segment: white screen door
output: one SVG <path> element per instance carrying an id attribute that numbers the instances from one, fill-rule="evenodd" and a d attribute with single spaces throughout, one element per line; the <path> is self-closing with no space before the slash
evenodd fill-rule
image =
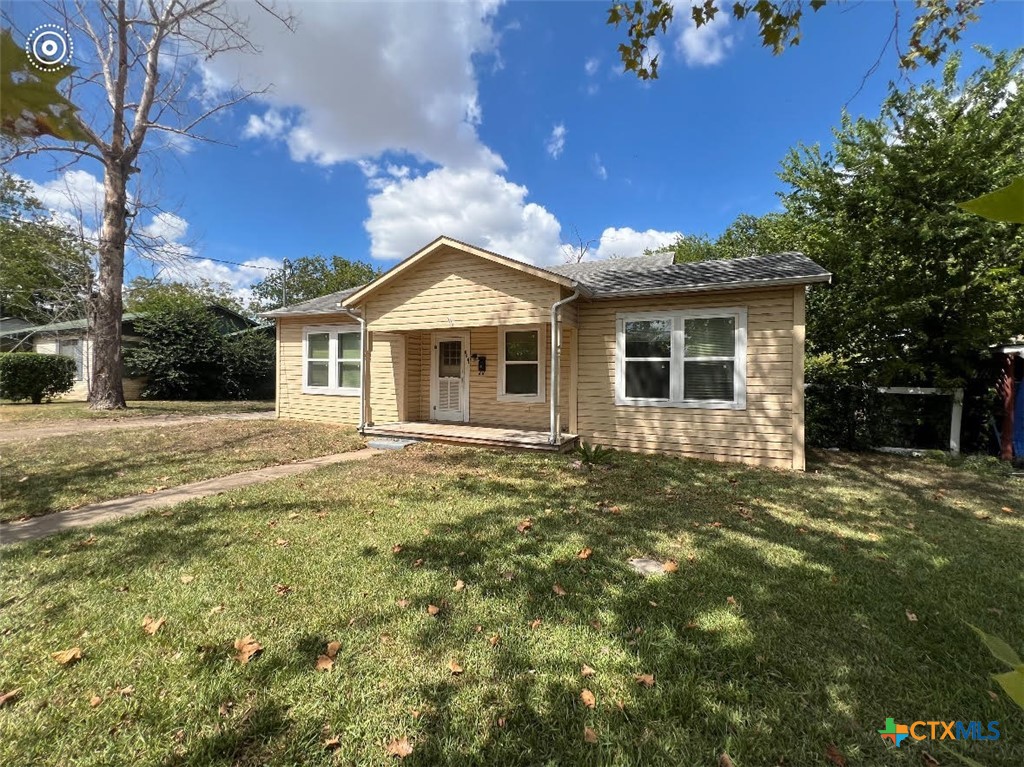
<path id="1" fill-rule="evenodd" d="M 435 377 L 433 411 L 434 419 L 438 420 L 463 422 L 467 420 L 465 387 L 464 340 L 459 337 L 439 337 L 435 342 L 434 361 Z"/>

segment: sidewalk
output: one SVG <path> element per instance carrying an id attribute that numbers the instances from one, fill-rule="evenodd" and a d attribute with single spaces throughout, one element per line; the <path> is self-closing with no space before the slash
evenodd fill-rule
<path id="1" fill-rule="evenodd" d="M 330 455 L 238 473 L 175 487 L 152 493 L 101 502 L 73 510 L 58 512 L 24 521 L 0 525 L 0 545 L 13 544 L 36 539 L 67 530 L 71 530 L 120 519 L 154 509 L 175 505 L 183 502 L 303 473 L 323 466 L 366 459 L 380 452 L 369 447 L 354 451 Z"/>
<path id="2" fill-rule="evenodd" d="M 277 416 L 274 411 L 259 411 L 255 412 L 217 414 L 190 416 L 171 415 L 132 417 L 120 419 L 72 421 L 58 424 L 44 425 L 34 427 L 24 423 L 0 423 L 0 443 L 23 441 L 40 438 L 71 435 L 101 431 L 135 429 L 158 426 L 176 426 L 222 420 L 244 421 L 273 419 Z"/>

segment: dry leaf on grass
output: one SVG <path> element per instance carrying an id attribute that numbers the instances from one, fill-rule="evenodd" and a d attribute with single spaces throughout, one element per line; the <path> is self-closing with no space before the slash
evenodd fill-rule
<path id="1" fill-rule="evenodd" d="M 489 642 L 492 647 L 496 647 L 500 642 L 500 634 L 496 633 L 489 638 Z"/>
<path id="2" fill-rule="evenodd" d="M 275 540 L 275 545 L 282 547 L 288 547 L 290 542 L 287 539 L 279 538 Z"/>
<path id="3" fill-rule="evenodd" d="M 462 592 L 466 587 L 465 583 L 461 579 L 456 581 L 454 585 L 452 590 L 456 592 Z"/>
<path id="4" fill-rule="evenodd" d="M 556 582 L 552 588 L 553 592 L 558 596 L 566 596 L 568 592 L 567 592 L 565 588 L 560 584 Z"/>
<path id="5" fill-rule="evenodd" d="M 532 518 L 528 518 L 523 520 L 517 524 L 516 529 L 519 533 L 524 533 L 530 530 L 533 526 L 533 522 Z"/>
<path id="6" fill-rule="evenodd" d="M 115 691 L 120 695 L 124 697 L 128 697 L 132 695 L 135 691 L 134 685 L 130 685 Z"/>
<path id="7" fill-rule="evenodd" d="M 598 742 L 598 737 L 596 732 L 592 727 L 584 726 L 584 741 L 588 743 L 595 744 Z"/>
<path id="8" fill-rule="evenodd" d="M 828 743 L 825 754 L 829 762 L 836 767 L 847 767 L 848 763 L 846 757 L 838 748 L 834 743 Z"/>
<path id="9" fill-rule="evenodd" d="M 180 576 L 180 582 L 185 585 L 189 584 L 194 581 L 196 576 L 187 574 Z"/>
<path id="10" fill-rule="evenodd" d="M 581 675 L 586 678 L 594 676 L 596 674 L 596 670 L 584 663 L 581 669 Z"/>
<path id="11" fill-rule="evenodd" d="M 99 706 L 102 702 L 102 698 L 98 695 L 94 695 L 90 697 L 89 703 L 90 707 L 95 708 Z"/>
<path id="12" fill-rule="evenodd" d="M 593 692 L 586 688 L 581 691 L 580 698 L 585 706 L 592 709 L 596 707 L 596 698 Z"/>
<path id="13" fill-rule="evenodd" d="M 734 607 L 736 607 L 738 603 L 736 599 L 732 596 L 728 596 L 726 600 L 727 605 Z"/>
<path id="14" fill-rule="evenodd" d="M 638 674 L 634 676 L 634 677 L 637 682 L 643 686 L 647 688 L 652 688 L 655 684 L 655 678 L 653 674 Z"/>
<path id="15" fill-rule="evenodd" d="M 421 567 L 425 561 L 421 558 L 414 560 L 412 566 L 415 568 Z"/>
<path id="16" fill-rule="evenodd" d="M 463 673 L 463 669 L 457 662 L 453 660 L 448 665 L 450 672 L 454 675 L 458 675 Z"/>
<path id="17" fill-rule="evenodd" d="M 219 604 L 211 609 L 208 614 L 211 615 L 222 613 L 226 608 L 224 604 Z"/>
<path id="18" fill-rule="evenodd" d="M 400 553 L 403 549 L 402 545 L 396 544 L 392 546 L 392 554 L 396 554 Z"/>
<path id="19" fill-rule="evenodd" d="M 340 739 L 337 737 L 331 737 L 333 738 L 328 738 L 323 741 L 323 745 L 324 749 L 328 750 L 332 750 L 336 749 L 340 747 Z"/>
<path id="20" fill-rule="evenodd" d="M 275 592 L 280 596 L 285 596 L 293 591 L 293 587 L 286 584 L 279 583 L 274 585 Z"/>
<path id="21" fill-rule="evenodd" d="M 66 666 L 72 665 L 83 658 L 82 650 L 78 647 L 74 647 L 63 651 L 52 653 L 52 657 L 59 665 Z"/>
<path id="22" fill-rule="evenodd" d="M 940 762 L 934 757 L 930 754 L 926 752 L 921 752 L 921 761 L 924 767 L 940 767 Z"/>
<path id="23" fill-rule="evenodd" d="M 0 707 L 14 702 L 19 696 L 22 691 L 22 688 L 16 688 L 0 695 Z"/>
<path id="24" fill-rule="evenodd" d="M 332 641 L 326 644 L 326 655 L 331 659 L 335 658 L 337 654 L 341 648 L 341 643 L 338 641 Z"/>
<path id="25" fill-rule="evenodd" d="M 1007 514 L 1013 514 L 1014 512 L 1012 508 L 1004 506 L 1005 507 L 1001 507 L 1001 512 Z"/>
<path id="26" fill-rule="evenodd" d="M 719 757 L 718 763 L 720 767 L 735 767 L 732 759 L 727 753 L 723 752 Z"/>
<path id="27" fill-rule="evenodd" d="M 411 603 L 408 599 L 398 599 L 395 604 L 402 609 L 406 609 Z"/>
<path id="28" fill-rule="evenodd" d="M 146 614 L 142 622 L 142 628 L 146 634 L 153 635 L 159 631 L 162 626 L 166 623 L 166 619 L 162 617 L 160 618 L 155 618 Z"/>
<path id="29" fill-rule="evenodd" d="M 532 629 L 536 629 L 541 625 L 542 621 L 539 617 L 530 623 L 531 630 Z"/>
<path id="30" fill-rule="evenodd" d="M 918 618 L 916 614 L 909 610 L 905 610 L 906 616 L 909 622 L 918 622 Z"/>
<path id="31" fill-rule="evenodd" d="M 437 616 L 440 611 L 440 607 L 433 604 L 429 604 L 426 609 L 430 616 Z"/>
<path id="32" fill-rule="evenodd" d="M 399 739 L 395 739 L 387 746 L 386 751 L 387 755 L 403 759 L 412 754 L 413 748 L 406 736 Z"/>
<path id="33" fill-rule="evenodd" d="M 584 560 L 589 559 L 592 554 L 592 549 L 588 547 L 584 547 L 577 555 L 577 558 Z"/>
<path id="34" fill-rule="evenodd" d="M 315 665 L 315 669 L 318 671 L 330 671 L 333 667 L 334 663 L 334 659 L 325 654 L 318 655 Z"/>
<path id="35" fill-rule="evenodd" d="M 679 568 L 678 563 L 674 560 L 669 560 L 663 563 L 662 568 L 663 572 L 668 573 L 672 573 L 677 572 Z"/>
<path id="36" fill-rule="evenodd" d="M 249 634 L 243 638 L 236 640 L 234 646 L 238 653 L 235 657 L 235 660 L 244 665 L 249 663 L 253 658 L 257 656 L 263 651 L 263 647 Z"/>

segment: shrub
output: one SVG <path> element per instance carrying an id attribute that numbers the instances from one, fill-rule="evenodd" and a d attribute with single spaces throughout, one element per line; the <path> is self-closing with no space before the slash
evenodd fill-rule
<path id="1" fill-rule="evenodd" d="M 214 399 L 223 396 L 222 386 L 223 362 L 221 330 L 213 313 L 202 308 L 184 304 L 160 306 L 149 311 L 135 321 L 135 333 L 140 338 L 136 344 L 125 349 L 125 368 L 130 376 L 146 376 L 148 381 L 142 397 L 175 400 L 191 400 Z"/>
<path id="2" fill-rule="evenodd" d="M 235 399 L 269 399 L 274 395 L 275 343 L 273 337 L 268 337 L 263 331 L 244 331 L 223 337 L 222 353 L 224 366 L 223 385 L 224 396 Z"/>
<path id="3" fill-rule="evenodd" d="M 858 373 L 847 361 L 828 354 L 807 357 L 805 369 L 806 393 L 805 400 L 806 440 L 809 445 L 821 447 L 837 447 L 856 450 L 871 447 L 874 441 L 871 425 L 872 413 L 878 410 L 879 393 L 877 389 L 866 384 Z"/>
<path id="4" fill-rule="evenodd" d="M 28 398 L 33 404 L 40 404 L 44 398 L 49 399 L 71 390 L 74 385 L 76 368 L 75 361 L 67 357 L 29 352 L 0 353 L 0 396 L 17 402 Z"/>

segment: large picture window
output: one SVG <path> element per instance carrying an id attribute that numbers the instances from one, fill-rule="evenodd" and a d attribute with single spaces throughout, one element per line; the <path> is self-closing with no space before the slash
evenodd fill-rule
<path id="1" fill-rule="evenodd" d="M 305 327 L 303 335 L 303 392 L 308 393 L 359 396 L 362 366 L 360 335 L 358 328 L 329 326 Z"/>
<path id="2" fill-rule="evenodd" d="M 617 321 L 616 403 L 624 404 L 743 409 L 746 403 L 746 313 L 743 308 L 711 311 L 685 311 L 620 315 Z"/>
<path id="3" fill-rule="evenodd" d="M 500 350 L 498 392 L 498 400 L 526 402 L 544 402 L 544 335 L 540 327 L 527 328 L 503 329 L 500 333 Z"/>

